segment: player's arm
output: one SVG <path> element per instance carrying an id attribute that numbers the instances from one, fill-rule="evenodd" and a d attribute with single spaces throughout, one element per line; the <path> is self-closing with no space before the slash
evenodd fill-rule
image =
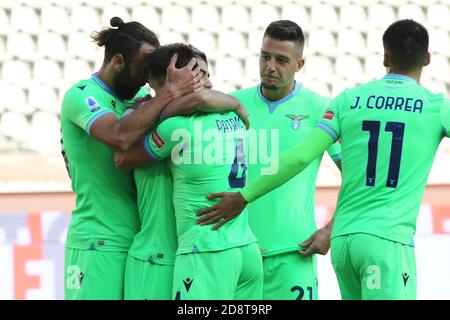
<path id="1" fill-rule="evenodd" d="M 449 138 L 450 136 L 450 99 L 446 99 L 445 98 L 444 103 L 441 109 L 441 121 L 443 136 Z"/>
<path id="2" fill-rule="evenodd" d="M 125 152 L 114 152 L 114 161 L 117 169 L 125 170 L 129 170 L 144 166 L 150 165 L 165 159 L 171 155 L 171 152 L 174 147 L 179 144 L 179 141 L 172 139 L 172 135 L 173 131 L 184 126 L 183 119 L 185 119 L 180 117 L 178 118 L 171 118 L 163 122 L 149 134 L 144 137 L 141 141 L 133 146 Z"/>
<path id="3" fill-rule="evenodd" d="M 196 223 L 203 225 L 210 224 L 223 217 L 222 221 L 215 225 L 212 229 L 216 229 L 240 214 L 248 203 L 255 201 L 267 193 L 277 188 L 285 183 L 301 172 L 315 159 L 324 153 L 334 142 L 333 138 L 326 132 L 319 128 L 315 128 L 307 139 L 301 143 L 291 148 L 280 157 L 279 162 L 279 171 L 274 175 L 261 175 L 254 180 L 239 192 L 225 192 L 207 195 L 209 199 L 213 199 L 220 198 L 221 200 L 216 204 L 210 207 L 198 211 L 196 215 L 204 215 Z"/>
<path id="4" fill-rule="evenodd" d="M 144 166 L 149 165 L 157 161 L 156 159 L 151 157 L 145 149 L 144 140 L 148 137 L 144 137 L 143 139 L 124 152 L 116 151 L 114 153 L 114 160 L 116 168 L 120 170 L 130 170 Z"/>
<path id="5" fill-rule="evenodd" d="M 161 119 L 182 115 L 186 115 L 201 111 L 202 112 L 212 112 L 210 113 L 225 111 L 234 111 L 242 120 L 248 129 L 249 127 L 249 122 L 246 110 L 242 105 L 239 100 L 231 96 L 216 90 L 208 89 L 203 89 L 183 96 L 169 103 L 164 109 L 161 114 Z"/>
<path id="6" fill-rule="evenodd" d="M 327 152 L 335 164 L 337 168 L 341 171 L 341 145 L 339 141 L 337 141 L 329 148 L 328 148 Z"/>
<path id="7" fill-rule="evenodd" d="M 198 89 L 200 85 L 201 73 L 199 67 L 192 69 L 196 62 L 193 58 L 185 67 L 178 69 L 175 67 L 176 57 L 172 57 L 170 64 L 167 70 L 169 77 L 176 80 L 170 81 L 158 92 L 154 98 L 143 103 L 139 109 L 119 120 L 114 114 L 110 113 L 99 118 L 92 124 L 89 134 L 116 151 L 125 151 L 131 147 L 144 133 L 147 130 L 156 124 L 163 108 L 170 102 L 183 95 Z"/>

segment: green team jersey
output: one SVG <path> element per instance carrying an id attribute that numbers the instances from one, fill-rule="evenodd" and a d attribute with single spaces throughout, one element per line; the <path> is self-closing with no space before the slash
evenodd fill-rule
<path id="1" fill-rule="evenodd" d="M 173 265 L 175 260 L 175 254 L 177 247 L 177 243 L 175 223 L 175 213 L 172 200 L 173 190 L 173 185 L 170 171 L 165 160 L 149 166 L 135 169 L 134 176 L 137 189 L 137 198 L 138 208 L 141 224 L 141 229 L 134 239 L 130 249 L 129 254 L 139 259 L 165 265 Z"/>
<path id="2" fill-rule="evenodd" d="M 157 160 L 168 159 L 169 166 L 173 179 L 173 200 L 175 211 L 178 245 L 177 254 L 218 251 L 248 244 L 257 241 L 249 226 L 246 211 L 214 232 L 211 225 L 202 226 L 195 224 L 198 217 L 194 214 L 199 210 L 214 204 L 217 200 L 211 201 L 206 198 L 207 194 L 217 192 L 238 190 L 246 184 L 246 155 L 247 135 L 244 124 L 235 113 L 230 112 L 211 114 L 197 113 L 189 117 L 175 117 L 162 122 L 148 137 L 145 141 L 145 147 L 150 156 Z"/>
<path id="3" fill-rule="evenodd" d="M 73 212 L 67 235 L 66 246 L 70 248 L 81 249 L 94 248 L 107 251 L 127 251 L 139 227 L 139 218 L 136 205 L 136 189 L 134 184 L 132 172 L 120 171 L 115 168 L 113 157 L 113 151 L 104 144 L 90 136 L 91 126 L 101 117 L 111 113 L 120 118 L 123 113 L 135 100 L 149 94 L 143 87 L 133 99 L 124 101 L 117 98 L 114 94 L 95 74 L 90 79 L 80 81 L 68 90 L 63 99 L 60 118 L 62 135 L 62 151 L 72 183 L 72 188 L 76 195 L 76 207 Z"/>
<path id="4" fill-rule="evenodd" d="M 276 101 L 269 101 L 262 94 L 260 85 L 232 93 L 247 108 L 251 125 L 250 131 L 256 133 L 257 139 L 250 139 L 249 145 L 250 151 L 249 172 L 249 183 L 270 167 L 263 155 L 270 156 L 271 160 L 306 138 L 321 119 L 325 110 L 329 105 L 331 100 L 322 96 L 295 83 L 293 91 L 283 99 Z M 314 204 L 315 200 L 316 180 L 321 157 L 313 162 L 300 174 L 282 186 L 248 205 L 250 225 L 257 238 L 264 256 L 299 250 L 298 244 L 306 240 L 316 229 Z M 334 161 L 340 160 L 340 146 L 337 142 L 327 151 Z"/>
<path id="5" fill-rule="evenodd" d="M 344 91 L 335 98 L 318 126 L 327 132 L 335 140 L 341 137 L 342 149 L 342 184 L 338 200 L 332 237 L 353 233 L 366 233 L 413 246 L 413 238 L 415 231 L 416 221 L 428 175 L 439 144 L 445 133 L 444 128 L 449 128 L 448 101 L 440 94 L 434 94 L 418 84 L 410 77 L 392 74 L 385 77 Z"/>

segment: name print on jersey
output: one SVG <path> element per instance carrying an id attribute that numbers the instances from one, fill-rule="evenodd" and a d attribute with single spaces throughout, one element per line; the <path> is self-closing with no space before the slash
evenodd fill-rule
<path id="1" fill-rule="evenodd" d="M 423 109 L 423 101 L 420 99 L 406 98 L 402 97 L 382 96 L 378 96 L 372 95 L 367 98 L 367 100 L 363 103 L 360 96 L 356 96 L 356 100 L 354 104 L 350 106 L 350 109 L 360 109 L 364 107 L 368 109 L 381 109 L 398 111 L 415 112 L 422 113 Z"/>

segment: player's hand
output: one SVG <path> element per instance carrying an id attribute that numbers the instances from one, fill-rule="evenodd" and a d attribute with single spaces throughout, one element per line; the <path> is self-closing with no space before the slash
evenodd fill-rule
<path id="1" fill-rule="evenodd" d="M 174 87 L 177 92 L 177 97 L 182 96 L 186 94 L 197 90 L 201 88 L 202 84 L 201 80 L 203 76 L 200 68 L 198 65 L 194 68 L 197 62 L 195 58 L 192 58 L 186 66 L 182 68 L 177 68 L 176 63 L 178 58 L 178 54 L 174 54 L 171 58 L 170 63 L 167 69 L 167 73 L 166 82 Z"/>
<path id="2" fill-rule="evenodd" d="M 216 230 L 229 221 L 230 221 L 240 214 L 244 209 L 247 204 L 246 200 L 242 196 L 239 192 L 223 192 L 221 193 L 216 193 L 210 194 L 206 197 L 210 200 L 212 200 L 220 198 L 221 200 L 213 206 L 197 211 L 196 216 L 203 216 L 197 220 L 197 224 L 203 225 L 207 225 L 211 224 L 216 223 L 211 230 Z"/>
<path id="3" fill-rule="evenodd" d="M 330 247 L 330 240 L 331 230 L 327 226 L 318 230 L 305 241 L 299 244 L 300 247 L 307 247 L 306 249 L 298 252 L 303 256 L 308 256 L 315 253 L 323 255 L 327 254 Z"/>

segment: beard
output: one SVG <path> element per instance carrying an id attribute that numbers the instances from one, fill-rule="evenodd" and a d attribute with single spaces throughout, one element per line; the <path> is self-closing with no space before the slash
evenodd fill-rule
<path id="1" fill-rule="evenodd" d="M 268 90 L 276 90 L 280 88 L 276 85 L 276 84 L 264 82 L 265 81 L 261 81 L 261 87 Z"/>
<path id="2" fill-rule="evenodd" d="M 127 65 L 126 65 L 123 71 L 118 74 L 114 82 L 115 82 L 116 93 L 118 97 L 119 98 L 123 100 L 128 100 L 133 98 L 138 92 L 140 90 L 140 86 L 135 84 L 136 83 L 132 78 L 130 74 L 130 71 Z"/>

